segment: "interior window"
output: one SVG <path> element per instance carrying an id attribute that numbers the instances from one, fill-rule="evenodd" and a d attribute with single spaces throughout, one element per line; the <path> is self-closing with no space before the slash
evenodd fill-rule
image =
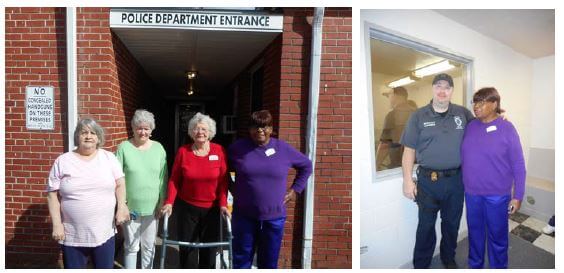
<path id="1" fill-rule="evenodd" d="M 460 105 L 464 104 L 466 65 L 443 57 L 430 54 L 396 44 L 373 38 L 370 40 L 373 111 L 376 171 L 381 171 L 401 167 L 401 159 L 404 147 L 400 144 L 400 139 L 408 119 L 415 110 L 428 104 L 432 99 L 432 81 L 435 75 L 442 73 L 447 73 L 453 78 L 454 90 L 451 102 Z"/>

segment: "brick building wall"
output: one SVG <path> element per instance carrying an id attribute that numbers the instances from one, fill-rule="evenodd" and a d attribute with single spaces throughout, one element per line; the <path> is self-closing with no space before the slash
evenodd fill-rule
<path id="1" fill-rule="evenodd" d="M 352 262 L 352 12 L 350 8 L 330 8 L 326 10 L 323 25 L 320 95 L 319 102 L 316 177 L 315 193 L 316 199 L 315 203 L 313 255 L 312 268 L 352 268 Z"/>
<path id="2" fill-rule="evenodd" d="M 112 33 L 109 24 L 109 8 L 91 8 L 77 8 L 77 59 L 79 104 L 78 108 L 80 117 L 93 117 L 104 127 L 106 136 L 105 147 L 114 152 L 119 143 L 131 136 L 130 120 L 135 110 L 139 108 L 149 108 L 153 111 L 161 109 L 162 105 L 162 100 L 150 95 L 153 86 L 143 69 L 116 35 Z"/>
<path id="3" fill-rule="evenodd" d="M 7 267 L 44 267 L 48 265 L 55 267 L 59 254 L 59 247 L 51 238 L 51 224 L 47 206 L 45 190 L 47 177 L 54 160 L 66 150 L 67 127 L 66 116 L 67 77 L 66 70 L 66 13 L 64 8 L 6 8 L 6 178 L 5 215 L 6 255 Z M 105 128 L 107 141 L 104 148 L 115 152 L 116 145 L 128 137 L 130 118 L 136 108 L 147 106 L 151 100 L 154 108 L 161 107 L 159 101 L 152 98 L 149 91 L 152 86 L 143 70 L 120 40 L 109 29 L 109 8 L 77 8 L 77 30 L 78 108 L 80 117 L 94 117 Z M 26 85 L 52 85 L 55 92 L 55 129 L 51 131 L 28 131 L 25 127 L 25 89 Z"/>
<path id="4" fill-rule="evenodd" d="M 51 225 L 46 203 L 45 182 L 54 159 L 66 150 L 66 71 L 65 8 L 6 8 L 6 255 L 7 267 L 43 265 L 56 262 L 59 250 L 56 244 L 50 239 Z M 352 267 L 351 190 L 351 134 L 351 73 L 351 9 L 327 8 L 324 20 L 316 170 L 313 255 L 312 268 L 348 268 Z M 155 96 L 154 87 L 141 67 L 109 27 L 109 8 L 77 8 L 78 95 L 79 115 L 95 117 L 106 130 L 107 141 L 105 147 L 112 151 L 128 136 L 130 118 L 136 108 L 145 108 L 157 114 L 165 108 L 162 99 Z M 264 67 L 263 94 L 264 107 L 272 110 L 278 135 L 304 153 L 307 116 L 312 8 L 286 8 L 284 12 L 284 31 L 249 66 L 262 59 Z M 44 132 L 26 130 L 24 109 L 25 85 L 51 85 L 55 87 L 55 130 Z M 288 217 L 279 265 L 284 268 L 299 268 L 301 264 L 303 201 L 301 196 L 288 210 Z M 235 85 L 239 86 L 238 102 L 239 134 L 246 135 L 246 121 L 250 115 L 249 72 L 243 72 Z M 293 170 L 287 182 L 293 180 Z"/>
<path id="5" fill-rule="evenodd" d="M 5 25 L 6 36 L 5 45 L 6 50 L 5 59 L 6 89 L 5 100 L 6 122 L 5 135 L 6 139 L 5 164 L 5 223 L 6 261 L 8 266 L 12 263 L 19 263 L 23 266 L 55 261 L 59 252 L 53 251 L 58 245 L 51 239 L 51 227 L 45 193 L 46 177 L 56 157 L 65 151 L 66 141 L 66 96 L 67 76 L 66 71 L 65 8 L 6 8 Z M 54 86 L 55 113 L 54 130 L 46 131 L 27 131 L 25 123 L 25 88 L 29 85 Z"/>
<path id="6" fill-rule="evenodd" d="M 351 268 L 352 264 L 352 134 L 352 13 L 350 8 L 326 8 L 323 23 L 321 75 L 319 104 L 316 160 L 315 167 L 315 194 L 312 268 Z M 311 47 L 311 26 L 313 9 L 284 9 L 284 29 L 282 45 L 280 97 L 280 137 L 304 151 L 307 117 L 309 77 L 309 67 Z M 300 252 L 295 250 L 297 245 L 301 246 L 302 231 L 303 203 L 301 199 L 289 211 L 288 222 L 283 249 L 284 257 L 280 262 L 284 266 L 299 267 Z"/>
<path id="7" fill-rule="evenodd" d="M 317 156 L 316 165 L 314 229 L 312 268 L 352 268 L 352 162 L 351 158 L 352 142 L 352 42 L 351 9 L 328 8 L 325 12 L 322 40 L 321 86 L 319 102 Z M 311 43 L 311 24 L 313 16 L 313 8 L 285 8 L 284 13 L 284 31 L 248 67 L 239 77 L 236 83 L 239 87 L 238 122 L 239 127 L 238 136 L 246 136 L 247 121 L 250 114 L 249 68 L 253 67 L 257 62 L 264 61 L 265 71 L 263 93 L 264 108 L 270 110 L 274 119 L 276 136 L 286 141 L 305 153 L 305 139 L 307 127 L 307 116 Z M 303 195 L 295 203 L 289 205 L 284 237 L 279 262 L 280 268 L 300 268 L 303 231 Z M 289 186 L 292 182 L 296 171 L 291 170 L 288 180 Z"/>

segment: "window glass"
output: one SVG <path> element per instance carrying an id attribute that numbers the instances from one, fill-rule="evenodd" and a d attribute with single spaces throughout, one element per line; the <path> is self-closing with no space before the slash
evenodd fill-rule
<path id="1" fill-rule="evenodd" d="M 432 81 L 434 76 L 440 73 L 447 73 L 453 78 L 454 88 L 451 102 L 462 106 L 465 90 L 465 74 L 466 68 L 464 64 L 395 44 L 386 42 L 376 39 L 371 39 L 371 65 L 373 112 L 376 167 L 377 171 L 397 168 L 401 167 L 401 159 L 404 147 L 399 143 L 406 123 L 410 116 L 416 109 L 428 105 L 432 99 Z"/>

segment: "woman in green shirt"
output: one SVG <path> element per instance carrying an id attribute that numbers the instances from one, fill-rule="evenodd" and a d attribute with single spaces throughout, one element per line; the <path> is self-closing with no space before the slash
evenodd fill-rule
<path id="1" fill-rule="evenodd" d="M 137 253 L 141 247 L 141 265 L 143 269 L 151 269 L 155 251 L 155 241 L 158 228 L 158 210 L 161 206 L 165 196 L 167 175 L 166 152 L 161 144 L 150 139 L 151 133 L 155 128 L 154 115 L 146 110 L 137 110 L 132 119 L 133 138 L 123 142 L 119 145 L 116 155 L 123 168 L 125 175 L 127 199 L 128 206 L 134 217 L 124 225 L 124 264 L 127 269 L 135 269 L 137 262 Z"/>

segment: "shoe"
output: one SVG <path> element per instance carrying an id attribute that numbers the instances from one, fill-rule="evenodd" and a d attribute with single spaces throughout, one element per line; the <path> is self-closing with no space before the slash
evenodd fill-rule
<path id="1" fill-rule="evenodd" d="M 547 234 L 551 234 L 555 232 L 555 227 L 553 226 L 548 225 L 546 226 L 542 229 L 543 234 L 544 233 Z"/>
<path id="2" fill-rule="evenodd" d="M 443 265 L 445 269 L 458 269 L 458 267 L 455 261 L 453 260 L 452 260 L 448 262 L 442 261 Z"/>

